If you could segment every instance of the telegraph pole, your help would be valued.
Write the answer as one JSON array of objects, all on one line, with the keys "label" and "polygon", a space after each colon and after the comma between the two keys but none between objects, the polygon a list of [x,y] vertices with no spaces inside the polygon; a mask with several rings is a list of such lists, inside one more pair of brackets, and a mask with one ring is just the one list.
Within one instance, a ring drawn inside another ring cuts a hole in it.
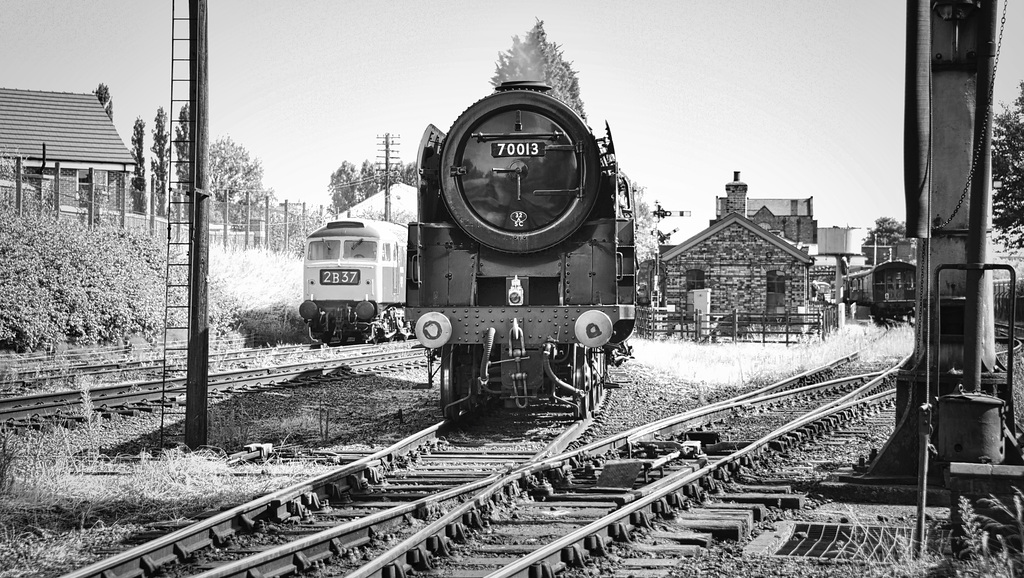
[{"label": "telegraph pole", "polygon": [[[382,136],[378,135],[378,139],[382,139],[378,146],[384,147],[379,151],[384,153],[382,158],[379,154],[378,159],[383,158],[383,162],[385,199],[384,214],[384,221],[391,221],[390,177],[392,158],[392,152],[396,161],[398,160],[397,149],[399,135],[393,135],[386,133]],[[381,164],[380,159],[377,164]]]},{"label": "telegraph pole", "polygon": [[191,137],[190,156],[190,172],[193,209],[191,249],[193,255],[190,276],[191,289],[190,298],[186,390],[185,444],[193,450],[207,444],[208,426],[208,361],[209,345],[207,295],[207,281],[209,252],[208,131],[207,0],[189,0],[190,36],[190,133]]}]

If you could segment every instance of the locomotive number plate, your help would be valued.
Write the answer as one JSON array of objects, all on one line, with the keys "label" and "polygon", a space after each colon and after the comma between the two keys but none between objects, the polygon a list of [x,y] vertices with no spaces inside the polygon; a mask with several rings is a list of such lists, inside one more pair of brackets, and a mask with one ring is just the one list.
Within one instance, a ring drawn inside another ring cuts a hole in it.
[{"label": "locomotive number plate", "polygon": [[525,156],[536,157],[545,156],[546,143],[542,142],[517,142],[503,143],[499,142],[497,143],[491,143],[491,153],[493,158],[516,157],[521,157]]},{"label": "locomotive number plate", "polygon": [[360,279],[360,270],[336,269],[320,269],[320,285],[355,285],[359,283]]}]

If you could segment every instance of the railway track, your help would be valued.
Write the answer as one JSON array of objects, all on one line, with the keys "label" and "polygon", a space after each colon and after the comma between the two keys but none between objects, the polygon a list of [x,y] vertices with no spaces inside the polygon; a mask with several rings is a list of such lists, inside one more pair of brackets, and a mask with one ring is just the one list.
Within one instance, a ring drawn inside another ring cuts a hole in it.
[{"label": "railway track", "polygon": [[[893,396],[885,373],[834,379],[835,363],[741,396],[592,441],[581,439],[582,424],[541,448],[523,449],[521,438],[483,447],[475,442],[462,446],[436,444],[441,423],[380,453],[364,457],[329,474],[204,520],[66,576],[72,578],[146,578],[181,560],[189,563],[174,570],[175,575],[226,576],[280,576],[329,564],[329,574],[356,576],[401,576],[432,569],[454,576],[509,575],[540,576],[569,566],[580,565],[659,516],[698,501],[730,474],[777,447],[783,447],[811,431],[823,431],[858,413],[861,405],[885,403]],[[724,427],[758,412],[762,432],[749,429],[725,434],[735,447],[720,455]],[[250,539],[242,534],[272,529],[291,538],[285,544]],[[217,555],[204,554],[216,544]]]},{"label": "railway track", "polygon": [[[354,350],[329,358],[290,363],[270,368],[242,369],[213,373],[209,377],[210,393],[225,394],[254,391],[268,388],[297,387],[325,377],[336,378],[365,372],[425,363],[424,350],[416,345],[405,348],[385,351],[371,348]],[[114,414],[131,415],[159,410],[161,405],[170,406],[183,404],[186,387],[184,376],[166,380],[135,381],[93,388],[88,391],[89,404],[102,415]],[[46,423],[76,422],[85,419],[82,411],[83,391],[72,390],[0,399],[0,430],[19,430],[38,427]]]},{"label": "railway track", "polygon": [[[156,377],[163,371],[163,354],[159,349],[118,353],[115,357],[98,354],[91,356],[79,356],[63,360],[51,360],[45,363],[38,362],[27,365],[13,366],[7,370],[3,388],[9,392],[22,392],[52,384],[68,383],[85,378],[100,380],[116,379],[129,375]],[[295,357],[314,357],[325,358],[350,355],[358,351],[372,351],[380,348],[373,345],[357,345],[344,348],[311,349],[309,345],[293,345],[270,348],[253,348],[229,349],[211,352],[209,358],[212,366],[225,367],[257,361],[263,362],[276,359],[285,360]],[[167,364],[173,374],[184,374],[186,359],[183,351],[175,351],[168,355]]]}]

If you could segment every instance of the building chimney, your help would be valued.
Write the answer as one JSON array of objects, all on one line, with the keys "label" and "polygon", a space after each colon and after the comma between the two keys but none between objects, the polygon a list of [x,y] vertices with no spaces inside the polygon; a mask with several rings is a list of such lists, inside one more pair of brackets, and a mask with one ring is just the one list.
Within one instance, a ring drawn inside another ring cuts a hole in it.
[{"label": "building chimney", "polygon": [[747,215],[747,185],[740,180],[740,171],[734,171],[734,181],[726,184],[726,201],[725,214],[734,212],[746,217]]}]

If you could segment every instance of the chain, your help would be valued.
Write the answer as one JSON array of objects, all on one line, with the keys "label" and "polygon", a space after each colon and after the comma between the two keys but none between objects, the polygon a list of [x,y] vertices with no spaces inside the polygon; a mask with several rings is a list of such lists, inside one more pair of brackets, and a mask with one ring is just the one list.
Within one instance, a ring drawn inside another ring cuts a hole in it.
[{"label": "chain", "polygon": [[[955,217],[962,206],[970,190],[972,180],[977,168],[979,158],[981,158],[981,149],[984,141],[985,131],[981,131],[975,143],[970,170],[961,196],[950,217],[933,229],[944,229]],[[987,108],[983,126],[987,126],[991,120],[992,115],[994,92],[994,86],[1001,48],[1001,44],[1005,25],[1008,0],[1004,0],[1004,4],[1001,19],[989,90]]]}]

